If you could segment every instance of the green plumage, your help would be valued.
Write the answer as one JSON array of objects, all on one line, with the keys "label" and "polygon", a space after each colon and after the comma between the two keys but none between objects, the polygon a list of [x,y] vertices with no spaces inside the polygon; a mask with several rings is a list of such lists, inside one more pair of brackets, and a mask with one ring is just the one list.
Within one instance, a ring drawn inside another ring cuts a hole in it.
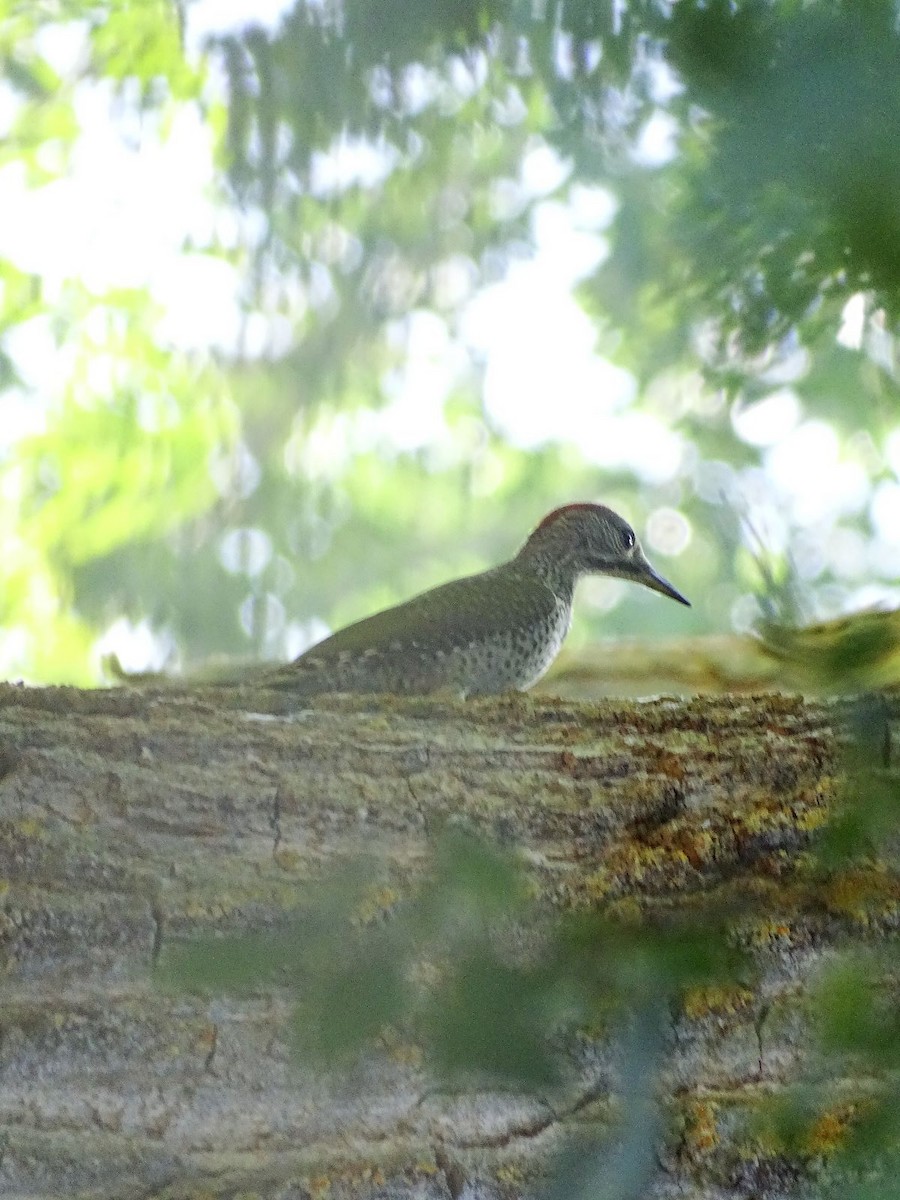
[{"label": "green plumage", "polygon": [[481,573],[449,582],[344,628],[267,677],[268,685],[286,688],[301,698],[329,691],[378,692],[413,695],[447,690],[462,695],[485,694],[529,687],[547,670],[569,630],[574,586],[581,575],[594,571],[633,579],[688,603],[647,564],[630,527],[609,508],[581,503],[557,510],[543,520],[513,560]]}]

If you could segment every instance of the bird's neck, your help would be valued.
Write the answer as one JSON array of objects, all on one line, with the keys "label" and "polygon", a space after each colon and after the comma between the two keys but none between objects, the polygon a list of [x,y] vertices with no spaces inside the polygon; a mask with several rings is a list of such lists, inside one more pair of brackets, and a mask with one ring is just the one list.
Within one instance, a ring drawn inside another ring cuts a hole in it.
[{"label": "bird's neck", "polygon": [[538,576],[553,592],[561,602],[571,605],[576,583],[581,573],[572,557],[564,553],[560,553],[552,546],[537,546],[526,542],[514,561],[522,567]]}]

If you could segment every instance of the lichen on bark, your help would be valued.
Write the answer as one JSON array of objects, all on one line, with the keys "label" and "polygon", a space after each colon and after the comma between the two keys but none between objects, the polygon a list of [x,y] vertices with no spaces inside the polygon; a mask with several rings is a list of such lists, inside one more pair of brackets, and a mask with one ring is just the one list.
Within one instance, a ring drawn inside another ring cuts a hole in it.
[{"label": "lichen on bark", "polygon": [[[170,945],[202,934],[277,929],[303,909],[310,887],[364,856],[377,867],[381,890],[357,931],[379,930],[425,877],[436,829],[458,823],[516,855],[544,911],[599,912],[626,922],[658,922],[717,906],[732,916],[733,936],[757,969],[746,981],[693,989],[672,1013],[659,1089],[671,1132],[661,1145],[653,1195],[776,1197],[798,1185],[805,1162],[755,1133],[758,1109],[798,1074],[810,1041],[807,1001],[811,980],[838,946],[879,944],[899,923],[900,887],[892,863],[871,860],[823,878],[812,852],[841,784],[846,708],[784,695],[580,702],[517,695],[464,703],[372,697],[326,697],[291,715],[280,699],[252,689],[81,692],[0,688],[0,943],[4,964],[0,997],[0,1190],[6,1195],[123,1195],[123,1179],[136,1194],[373,1197],[518,1196],[530,1193],[566,1143],[599,1139],[617,1111],[616,1070],[603,1026],[581,1030],[579,1068],[557,1094],[497,1090],[480,1083],[450,1092],[429,1075],[416,1048],[388,1031],[359,1062],[332,1074],[294,1059],[290,1049],[291,997],[278,987],[211,998],[158,988],[153,968]],[[834,1110],[809,1157],[840,1141],[847,1115]]]}]

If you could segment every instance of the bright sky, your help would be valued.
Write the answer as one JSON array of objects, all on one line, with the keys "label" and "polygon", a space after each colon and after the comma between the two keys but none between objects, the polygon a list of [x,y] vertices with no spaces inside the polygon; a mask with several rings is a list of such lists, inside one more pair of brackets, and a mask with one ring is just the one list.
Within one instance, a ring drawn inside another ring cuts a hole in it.
[{"label": "bright sky", "polygon": [[[51,300],[72,277],[96,293],[119,287],[147,287],[162,312],[157,336],[185,349],[234,348],[240,336],[245,354],[270,352],[288,341],[291,327],[283,317],[246,318],[239,305],[241,277],[235,268],[215,256],[186,252],[183,243],[235,245],[241,236],[233,214],[213,204],[214,171],[210,131],[194,107],[182,106],[162,138],[150,117],[130,129],[112,118],[112,87],[87,83],[76,90],[76,113],[81,132],[68,176],[33,191],[18,163],[0,170],[0,256],[43,277]],[[406,332],[407,365],[401,377],[385,381],[390,401],[378,417],[379,435],[393,437],[399,449],[411,449],[441,434],[443,400],[464,362],[460,350],[476,351],[486,364],[485,402],[492,419],[513,443],[529,448],[553,439],[576,441],[588,459],[604,466],[630,466],[650,482],[665,481],[679,468],[682,442],[654,418],[627,411],[634,380],[594,352],[596,332],[570,291],[607,253],[601,231],[615,215],[614,200],[602,189],[579,188],[567,205],[548,199],[534,209],[534,258],[513,264],[506,279],[476,294],[464,314],[461,346],[427,314],[413,314]],[[50,322],[37,318],[11,331],[6,344],[34,395],[51,396],[60,389],[70,365],[55,345]],[[187,45],[199,48],[205,36],[249,22],[273,26],[288,5],[282,0],[250,4],[248,0],[199,0],[188,7]],[[353,178],[375,178],[386,166],[369,146],[344,146],[332,160],[323,155],[317,171],[325,188]],[[524,160],[519,187],[527,197],[549,196],[570,172],[549,147],[538,147]],[[60,73],[73,70],[83,53],[84,28],[74,25],[47,28],[40,47]],[[672,154],[671,126],[663,120],[647,127],[640,152],[647,161],[661,161]],[[13,398],[3,436],[7,442],[35,427],[34,399]],[[0,96],[0,132],[11,116],[12,98]]]}]

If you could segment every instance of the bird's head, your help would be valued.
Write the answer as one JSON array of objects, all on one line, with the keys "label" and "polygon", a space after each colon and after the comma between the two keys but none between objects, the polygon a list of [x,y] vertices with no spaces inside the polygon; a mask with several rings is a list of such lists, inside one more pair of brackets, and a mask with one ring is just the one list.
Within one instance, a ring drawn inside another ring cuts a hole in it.
[{"label": "bird's head", "polygon": [[572,571],[575,576],[594,573],[616,577],[640,583],[687,606],[691,603],[651,566],[644,554],[633,530],[624,519],[607,507],[588,503],[577,503],[558,508],[547,515],[528,538],[520,553],[524,556]]}]

